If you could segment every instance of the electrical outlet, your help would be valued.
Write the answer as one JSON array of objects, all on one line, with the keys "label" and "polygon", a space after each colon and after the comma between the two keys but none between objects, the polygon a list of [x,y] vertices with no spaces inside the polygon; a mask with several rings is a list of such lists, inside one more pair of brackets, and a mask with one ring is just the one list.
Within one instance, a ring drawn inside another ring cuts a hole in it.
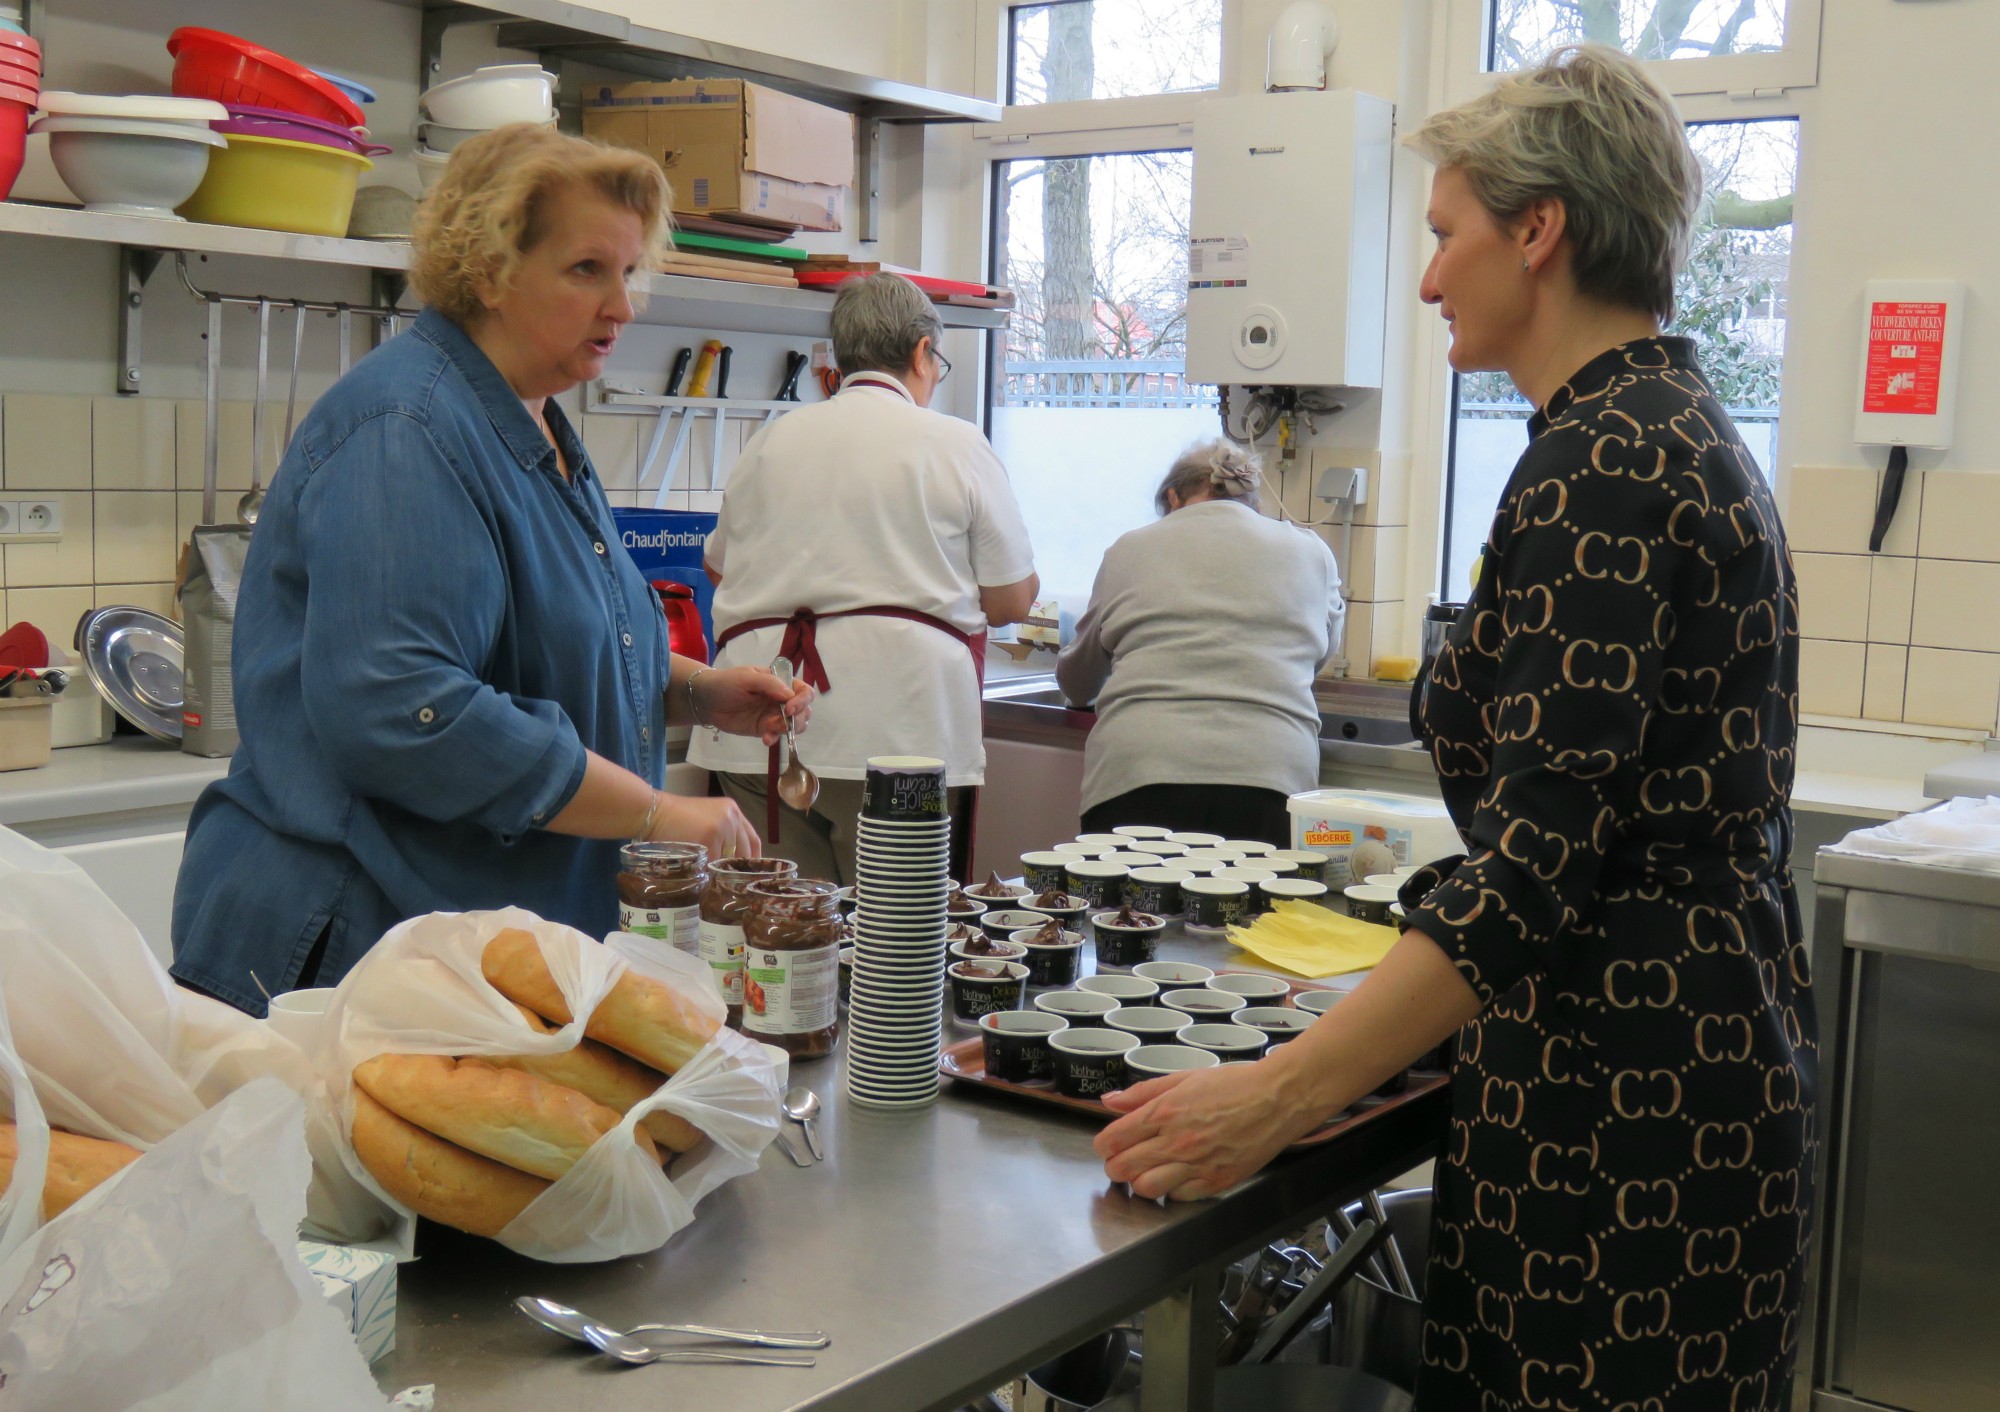
[{"label": "electrical outlet", "polygon": [[0,541],[15,543],[57,543],[61,536],[61,502],[50,500],[0,501]]}]

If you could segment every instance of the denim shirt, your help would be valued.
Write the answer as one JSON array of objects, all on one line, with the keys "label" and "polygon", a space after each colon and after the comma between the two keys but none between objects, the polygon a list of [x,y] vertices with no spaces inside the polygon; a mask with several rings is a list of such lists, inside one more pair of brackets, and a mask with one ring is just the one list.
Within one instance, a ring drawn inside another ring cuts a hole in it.
[{"label": "denim shirt", "polygon": [[235,628],[232,670],[241,741],[228,775],[205,790],[193,814],[173,907],[174,975],[257,1014],[263,995],[294,986],[316,941],[325,940],[315,984],[334,984],[391,925],[418,914],[516,905],[599,936],[615,928],[618,845],[540,830],[582,784],[587,748],[657,784],[664,777],[665,693],[671,666],[664,620],[650,589],[620,544],[605,494],[574,431],[552,401],[545,412],[573,478],[564,481],[553,448],[491,362],[450,319],[426,310],[412,329],[369,355],[311,409],[274,476],[248,555]]}]

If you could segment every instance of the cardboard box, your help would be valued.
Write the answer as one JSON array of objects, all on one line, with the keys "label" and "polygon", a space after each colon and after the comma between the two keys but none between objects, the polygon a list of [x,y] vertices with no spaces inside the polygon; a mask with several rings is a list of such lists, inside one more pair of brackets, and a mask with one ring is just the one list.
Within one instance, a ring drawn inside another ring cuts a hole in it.
[{"label": "cardboard box", "polygon": [[376,1250],[327,1244],[301,1238],[298,1243],[299,1255],[330,1304],[347,1320],[364,1359],[371,1363],[394,1350],[397,1303],[396,1262],[390,1255]]},{"label": "cardboard box", "polygon": [[673,185],[673,209],[679,213],[760,218],[819,231],[841,230],[847,189],[855,181],[855,129],[852,115],[742,80],[689,79],[601,86],[587,97],[583,123],[586,136],[648,153],[663,164]]}]

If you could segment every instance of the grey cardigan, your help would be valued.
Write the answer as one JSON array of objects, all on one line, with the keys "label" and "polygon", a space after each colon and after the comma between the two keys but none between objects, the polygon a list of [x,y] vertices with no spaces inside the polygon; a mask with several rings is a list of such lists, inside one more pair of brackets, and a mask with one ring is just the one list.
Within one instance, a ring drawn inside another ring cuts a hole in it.
[{"label": "grey cardigan", "polygon": [[1082,803],[1085,810],[1144,785],[1230,783],[1294,793],[1317,786],[1319,716],[1310,686],[1340,639],[1344,609],[1334,555],[1318,536],[1231,501],[1202,501],[1120,537],[1105,554],[1088,607],[1056,664],[1057,681],[1071,703],[1096,703],[1097,721],[1087,740]]}]

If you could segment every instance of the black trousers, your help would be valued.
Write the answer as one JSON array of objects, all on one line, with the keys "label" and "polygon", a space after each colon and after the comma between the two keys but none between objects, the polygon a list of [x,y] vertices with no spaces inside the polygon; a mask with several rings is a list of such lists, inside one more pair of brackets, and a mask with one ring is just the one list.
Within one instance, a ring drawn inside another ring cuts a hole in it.
[{"label": "black trousers", "polygon": [[1122,825],[1154,825],[1178,831],[1215,833],[1227,839],[1263,840],[1278,848],[1291,848],[1291,826],[1285,793],[1257,787],[1232,785],[1164,784],[1141,787],[1092,807],[1082,817],[1083,832],[1103,832]]}]

